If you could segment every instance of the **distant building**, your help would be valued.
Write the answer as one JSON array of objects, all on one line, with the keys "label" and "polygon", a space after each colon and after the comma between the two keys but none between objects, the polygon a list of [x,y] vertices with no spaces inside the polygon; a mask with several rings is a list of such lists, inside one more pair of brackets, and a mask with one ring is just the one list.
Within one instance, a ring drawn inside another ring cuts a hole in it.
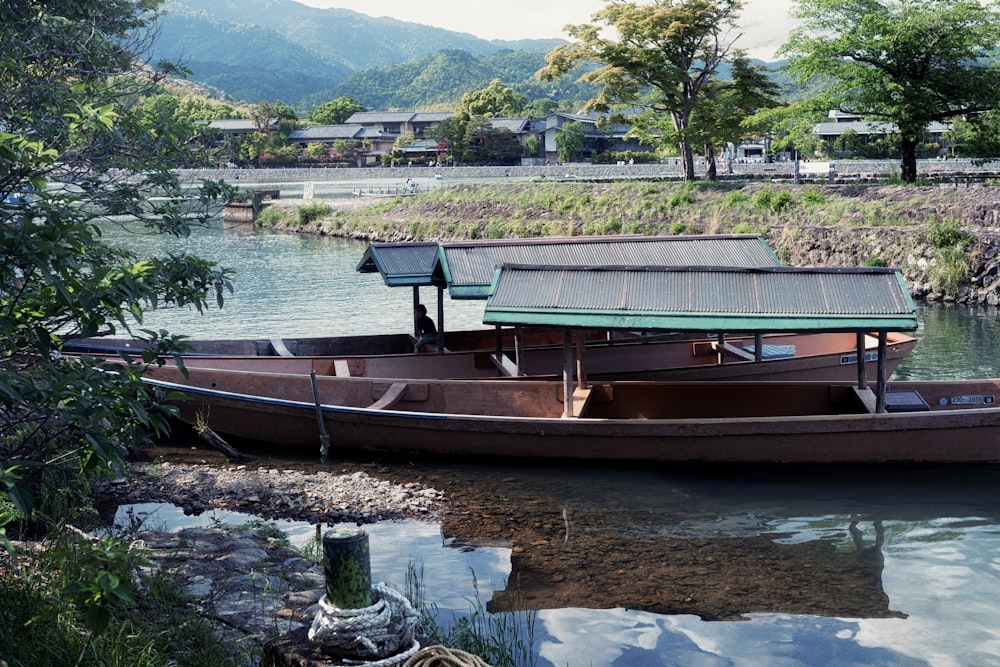
[{"label": "distant building", "polygon": [[[252,134],[258,131],[255,121],[250,119],[226,119],[222,120],[213,120],[208,123],[208,127],[226,136],[235,136]],[[274,129],[278,123],[277,119],[273,119],[269,121],[269,129]]]},{"label": "distant building", "polygon": [[[878,140],[883,139],[887,136],[898,132],[898,127],[893,123],[885,121],[863,121],[859,115],[846,113],[836,110],[832,110],[828,112],[829,121],[816,124],[813,131],[818,138],[832,145],[838,138],[850,131],[857,135],[863,145]],[[926,129],[927,141],[931,142],[940,143],[945,133],[950,129],[949,125],[938,122],[931,122]]]},{"label": "distant building", "polygon": [[563,125],[569,122],[579,122],[585,126],[585,140],[579,154],[588,158],[592,153],[615,152],[644,152],[654,150],[644,145],[636,138],[628,135],[632,127],[624,124],[616,124],[606,129],[597,127],[601,117],[597,114],[574,114],[563,112],[556,112],[546,117],[544,131],[546,159],[556,159],[558,155],[558,146],[556,139]]}]

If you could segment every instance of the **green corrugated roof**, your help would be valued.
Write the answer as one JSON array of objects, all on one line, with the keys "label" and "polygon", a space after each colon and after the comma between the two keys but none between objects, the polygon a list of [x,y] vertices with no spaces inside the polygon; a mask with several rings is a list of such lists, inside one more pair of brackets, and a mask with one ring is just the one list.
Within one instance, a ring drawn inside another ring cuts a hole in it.
[{"label": "green corrugated roof", "polygon": [[730,267],[588,267],[504,265],[496,271],[483,322],[495,325],[534,325],[573,328],[716,332],[907,331],[916,329],[915,307],[899,270],[880,268],[853,269],[773,267],[746,268]]},{"label": "green corrugated roof", "polygon": [[690,266],[697,265],[750,267],[780,265],[779,260],[763,238],[753,235],[701,235],[658,237],[630,236],[577,237],[443,243],[441,247],[441,262],[451,298],[484,299],[488,297],[496,268],[504,263],[517,264],[579,266]]},{"label": "green corrugated roof", "polygon": [[763,238],[753,235],[717,235],[650,237],[627,235],[592,237],[564,237],[486,241],[451,242],[440,245],[431,242],[375,243],[368,247],[357,267],[358,272],[379,272],[388,286],[402,286],[447,284],[452,298],[467,299],[486,299],[490,293],[490,287],[496,267],[505,263],[552,265],[617,266],[677,265],[752,266],[779,265],[779,261]]},{"label": "green corrugated roof", "polygon": [[[422,286],[435,284],[435,270],[438,265],[438,244],[433,242],[411,242],[407,243],[377,243],[369,245],[355,270],[362,273],[380,272],[387,286]],[[437,282],[442,281],[439,276]]]}]

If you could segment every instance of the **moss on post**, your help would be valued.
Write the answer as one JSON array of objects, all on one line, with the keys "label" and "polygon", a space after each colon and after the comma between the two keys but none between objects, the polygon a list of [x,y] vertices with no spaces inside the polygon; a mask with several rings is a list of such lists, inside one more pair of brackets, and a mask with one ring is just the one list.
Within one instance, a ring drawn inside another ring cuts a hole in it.
[{"label": "moss on post", "polygon": [[358,529],[343,528],[327,531],[323,537],[323,546],[326,596],[329,604],[341,609],[360,609],[373,605],[372,592],[369,542],[367,532]]}]

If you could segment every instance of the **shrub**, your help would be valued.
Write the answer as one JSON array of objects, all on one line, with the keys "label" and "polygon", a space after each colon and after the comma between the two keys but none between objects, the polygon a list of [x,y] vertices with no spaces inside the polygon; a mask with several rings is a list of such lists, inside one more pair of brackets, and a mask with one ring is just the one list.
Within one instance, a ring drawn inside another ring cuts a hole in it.
[{"label": "shrub", "polygon": [[670,207],[675,209],[683,206],[687,206],[692,204],[696,201],[690,185],[687,185],[678,192],[673,193],[669,199]]},{"label": "shrub", "polygon": [[943,220],[934,219],[929,222],[927,230],[924,234],[924,242],[931,247],[942,249],[961,244],[963,249],[969,238],[969,236],[961,231],[958,220],[955,219]]},{"label": "shrub", "polygon": [[296,212],[296,216],[299,226],[305,226],[329,214],[331,209],[327,204],[317,201],[297,207]]},{"label": "shrub", "polygon": [[763,189],[756,194],[753,201],[754,208],[758,210],[767,210],[775,212],[779,212],[789,207],[793,202],[791,194],[785,190],[775,191],[769,187]]}]

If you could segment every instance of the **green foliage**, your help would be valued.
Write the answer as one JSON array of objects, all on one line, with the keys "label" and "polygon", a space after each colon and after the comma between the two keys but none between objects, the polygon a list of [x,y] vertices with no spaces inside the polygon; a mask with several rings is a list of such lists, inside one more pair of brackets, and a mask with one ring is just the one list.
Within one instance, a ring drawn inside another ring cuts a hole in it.
[{"label": "green foliage", "polygon": [[746,222],[742,222],[733,226],[732,232],[736,234],[748,234],[765,235],[770,231],[770,227],[765,224],[754,224]]},{"label": "green foliage", "polygon": [[696,200],[692,188],[689,184],[684,187],[670,196],[669,204],[672,209],[675,209],[694,204]]},{"label": "green foliage", "polygon": [[825,203],[826,199],[822,192],[816,189],[810,188],[803,193],[801,199],[804,204],[815,206],[821,205]]},{"label": "green foliage", "polygon": [[555,140],[558,150],[559,159],[564,162],[569,162],[575,159],[584,142],[586,135],[586,129],[582,122],[575,121],[569,121],[562,125],[558,134],[556,135]]},{"label": "green foliage", "polygon": [[[180,340],[172,334],[141,329],[145,309],[179,307],[202,311],[211,304],[221,305],[231,285],[229,271],[203,259],[181,253],[146,258],[103,242],[99,224],[120,224],[139,233],[165,233],[182,238],[215,215],[231,190],[219,182],[180,183],[173,166],[198,163],[191,152],[192,124],[177,119],[180,105],[155,96],[148,71],[139,52],[159,0],[77,0],[46,3],[0,3],[0,234],[0,495],[0,523],[43,533],[65,521],[92,517],[92,483],[121,471],[124,453],[151,432],[165,432],[174,409],[163,406],[164,396],[140,383],[141,366],[181,350]],[[110,607],[128,602],[128,579],[118,547],[101,543],[73,555],[82,568],[59,593],[60,602],[78,604],[92,631],[108,627]],[[66,359],[57,353],[65,339],[120,331],[150,340],[151,350],[131,358],[135,366],[106,368],[93,359]]]},{"label": "green foliage", "polygon": [[725,197],[724,206],[727,208],[736,208],[750,201],[751,197],[748,193],[738,190],[731,192]]},{"label": "green foliage", "polygon": [[990,64],[1000,43],[1000,33],[995,29],[1000,19],[1000,10],[995,3],[953,2],[946,0],[915,0],[911,2],[856,3],[833,0],[799,0],[794,16],[801,21],[782,50],[792,57],[790,68],[801,82],[823,77],[830,85],[815,100],[829,108],[849,110],[868,119],[892,122],[898,127],[902,179],[909,184],[916,180],[916,152],[923,132],[930,122],[968,115],[970,109],[989,110],[1000,104],[1000,70]]},{"label": "green foliage", "polygon": [[461,650],[480,657],[492,667],[532,667],[538,660],[534,636],[537,613],[532,610],[520,612],[516,611],[520,595],[516,593],[508,597],[506,602],[488,609],[479,596],[475,571],[471,572],[474,596],[469,602],[470,608],[468,614],[453,616],[450,627],[443,627],[438,620],[440,613],[436,606],[425,602],[422,587],[422,573],[411,563],[408,568],[405,594],[421,615],[421,631],[433,640],[445,646]]},{"label": "green foliage", "polygon": [[592,16],[593,23],[567,27],[572,43],[558,46],[546,56],[547,65],[537,75],[544,80],[555,79],[584,64],[596,64],[584,71],[580,80],[598,87],[596,96],[588,103],[588,108],[599,111],[639,106],[645,112],[629,119],[643,144],[658,146],[674,143],[679,144],[686,181],[694,181],[692,145],[705,137],[704,129],[712,125],[707,119],[699,131],[691,121],[696,109],[704,109],[719,66],[729,54],[732,44],[728,35],[741,7],[739,0],[708,0],[696,2],[658,1],[647,4],[611,2]]},{"label": "green foliage", "polygon": [[933,219],[928,222],[927,228],[923,235],[923,242],[932,248],[943,249],[958,246],[964,248],[970,238],[967,234],[961,231],[958,219]]},{"label": "green foliage", "polygon": [[971,275],[968,255],[965,249],[965,241],[959,241],[953,245],[940,247],[936,254],[930,277],[930,286],[936,292],[946,295],[956,296],[960,286],[967,283]]},{"label": "green foliage", "polygon": [[791,206],[794,202],[791,194],[786,190],[775,190],[769,187],[765,187],[756,194],[753,198],[753,205],[755,209],[765,211],[780,212]]},{"label": "green foliage", "polygon": [[469,117],[479,116],[496,117],[515,117],[521,114],[526,102],[525,96],[518,94],[510,87],[505,85],[501,79],[495,77],[486,88],[470,92],[463,95],[458,111]]},{"label": "green foliage", "polygon": [[341,96],[320,105],[313,110],[310,117],[315,124],[332,125],[343,124],[352,115],[357,112],[364,111],[364,106],[358,103],[353,98]]},{"label": "green foliage", "polygon": [[296,220],[300,226],[306,226],[328,215],[331,211],[329,205],[321,201],[315,201],[302,205],[296,207]]},{"label": "green foliage", "polygon": [[[209,621],[197,614],[195,605],[175,580],[161,570],[147,570],[147,553],[130,547],[131,538],[126,535],[108,536],[91,545],[78,534],[68,531],[52,535],[52,550],[40,555],[22,554],[8,567],[0,569],[0,625],[9,631],[0,632],[0,656],[11,665],[127,665],[131,667],[236,667],[254,662],[253,648],[233,651],[233,646],[219,642]],[[104,632],[94,633],[94,628],[104,625]]]}]

